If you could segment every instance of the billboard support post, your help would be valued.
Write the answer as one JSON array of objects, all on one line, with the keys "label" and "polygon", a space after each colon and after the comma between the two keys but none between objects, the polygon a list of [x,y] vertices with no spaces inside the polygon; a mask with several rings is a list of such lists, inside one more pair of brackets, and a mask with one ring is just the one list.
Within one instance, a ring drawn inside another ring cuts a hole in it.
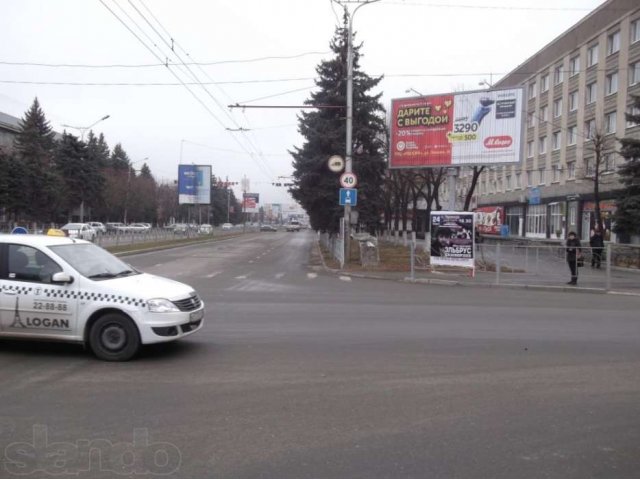
[{"label": "billboard support post", "polygon": [[448,168],[448,181],[449,201],[448,199],[449,204],[448,208],[451,212],[456,210],[456,184],[458,173],[458,168]]}]

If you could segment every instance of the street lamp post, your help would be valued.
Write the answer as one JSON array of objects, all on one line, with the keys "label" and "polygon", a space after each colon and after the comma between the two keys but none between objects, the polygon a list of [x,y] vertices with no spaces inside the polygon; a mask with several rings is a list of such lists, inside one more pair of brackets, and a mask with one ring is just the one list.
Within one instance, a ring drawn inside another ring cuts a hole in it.
[{"label": "street lamp post", "polygon": [[[91,129],[92,127],[105,120],[111,117],[110,115],[106,115],[101,118],[92,124],[86,127],[81,127],[73,126],[65,124],[62,124],[63,127],[75,129],[80,131],[81,135],[81,141],[84,142],[84,136],[87,130]],[[80,223],[84,223],[84,198],[82,198],[80,206]]]},{"label": "street lamp post", "polygon": [[[353,147],[352,143],[353,129],[353,19],[358,9],[365,5],[379,1],[380,0],[367,0],[358,5],[349,16],[347,47],[347,86],[346,99],[347,103],[346,108],[346,137],[345,170],[346,173],[352,173],[352,154]],[[347,204],[344,208],[344,216],[345,224],[344,228],[345,242],[345,246],[344,265],[348,264],[350,253],[350,233],[351,205]],[[345,5],[345,12],[347,10]]]}]

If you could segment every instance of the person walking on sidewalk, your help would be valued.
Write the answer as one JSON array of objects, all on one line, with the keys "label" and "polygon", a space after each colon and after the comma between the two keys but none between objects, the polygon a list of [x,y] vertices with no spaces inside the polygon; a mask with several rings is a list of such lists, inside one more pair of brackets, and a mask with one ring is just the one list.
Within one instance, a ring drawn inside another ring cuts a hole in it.
[{"label": "person walking on sidewalk", "polygon": [[604,242],[602,234],[599,227],[596,226],[593,233],[590,238],[590,242],[589,243],[592,250],[591,267],[601,269],[601,264],[602,254],[604,246]]},{"label": "person walking on sidewalk", "polygon": [[582,255],[581,244],[575,232],[571,231],[568,235],[568,238],[566,242],[566,259],[570,269],[571,275],[571,280],[566,284],[573,285],[577,285],[578,275],[578,260]]}]

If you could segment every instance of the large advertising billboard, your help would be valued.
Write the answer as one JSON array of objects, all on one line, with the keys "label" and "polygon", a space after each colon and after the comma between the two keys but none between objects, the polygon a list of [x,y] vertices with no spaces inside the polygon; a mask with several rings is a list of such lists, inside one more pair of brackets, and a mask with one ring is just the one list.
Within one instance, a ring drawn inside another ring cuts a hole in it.
[{"label": "large advertising billboard", "polygon": [[392,100],[391,138],[389,162],[389,168],[410,168],[519,163],[521,158],[523,127],[523,88],[459,93],[397,99]]},{"label": "large advertising billboard", "polygon": [[474,212],[435,211],[430,214],[431,235],[431,265],[452,266],[474,268]]},{"label": "large advertising billboard", "polygon": [[178,176],[178,200],[179,204],[210,204],[211,194],[211,165],[188,165],[179,165]]}]

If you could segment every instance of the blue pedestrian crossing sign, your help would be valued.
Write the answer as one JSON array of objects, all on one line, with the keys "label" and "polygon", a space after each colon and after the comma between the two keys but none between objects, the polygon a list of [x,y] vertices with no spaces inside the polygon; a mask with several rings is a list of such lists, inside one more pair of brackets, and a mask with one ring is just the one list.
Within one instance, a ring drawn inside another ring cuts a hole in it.
[{"label": "blue pedestrian crossing sign", "polygon": [[357,205],[357,189],[345,188],[340,188],[339,203],[342,206],[348,205],[355,206]]}]

